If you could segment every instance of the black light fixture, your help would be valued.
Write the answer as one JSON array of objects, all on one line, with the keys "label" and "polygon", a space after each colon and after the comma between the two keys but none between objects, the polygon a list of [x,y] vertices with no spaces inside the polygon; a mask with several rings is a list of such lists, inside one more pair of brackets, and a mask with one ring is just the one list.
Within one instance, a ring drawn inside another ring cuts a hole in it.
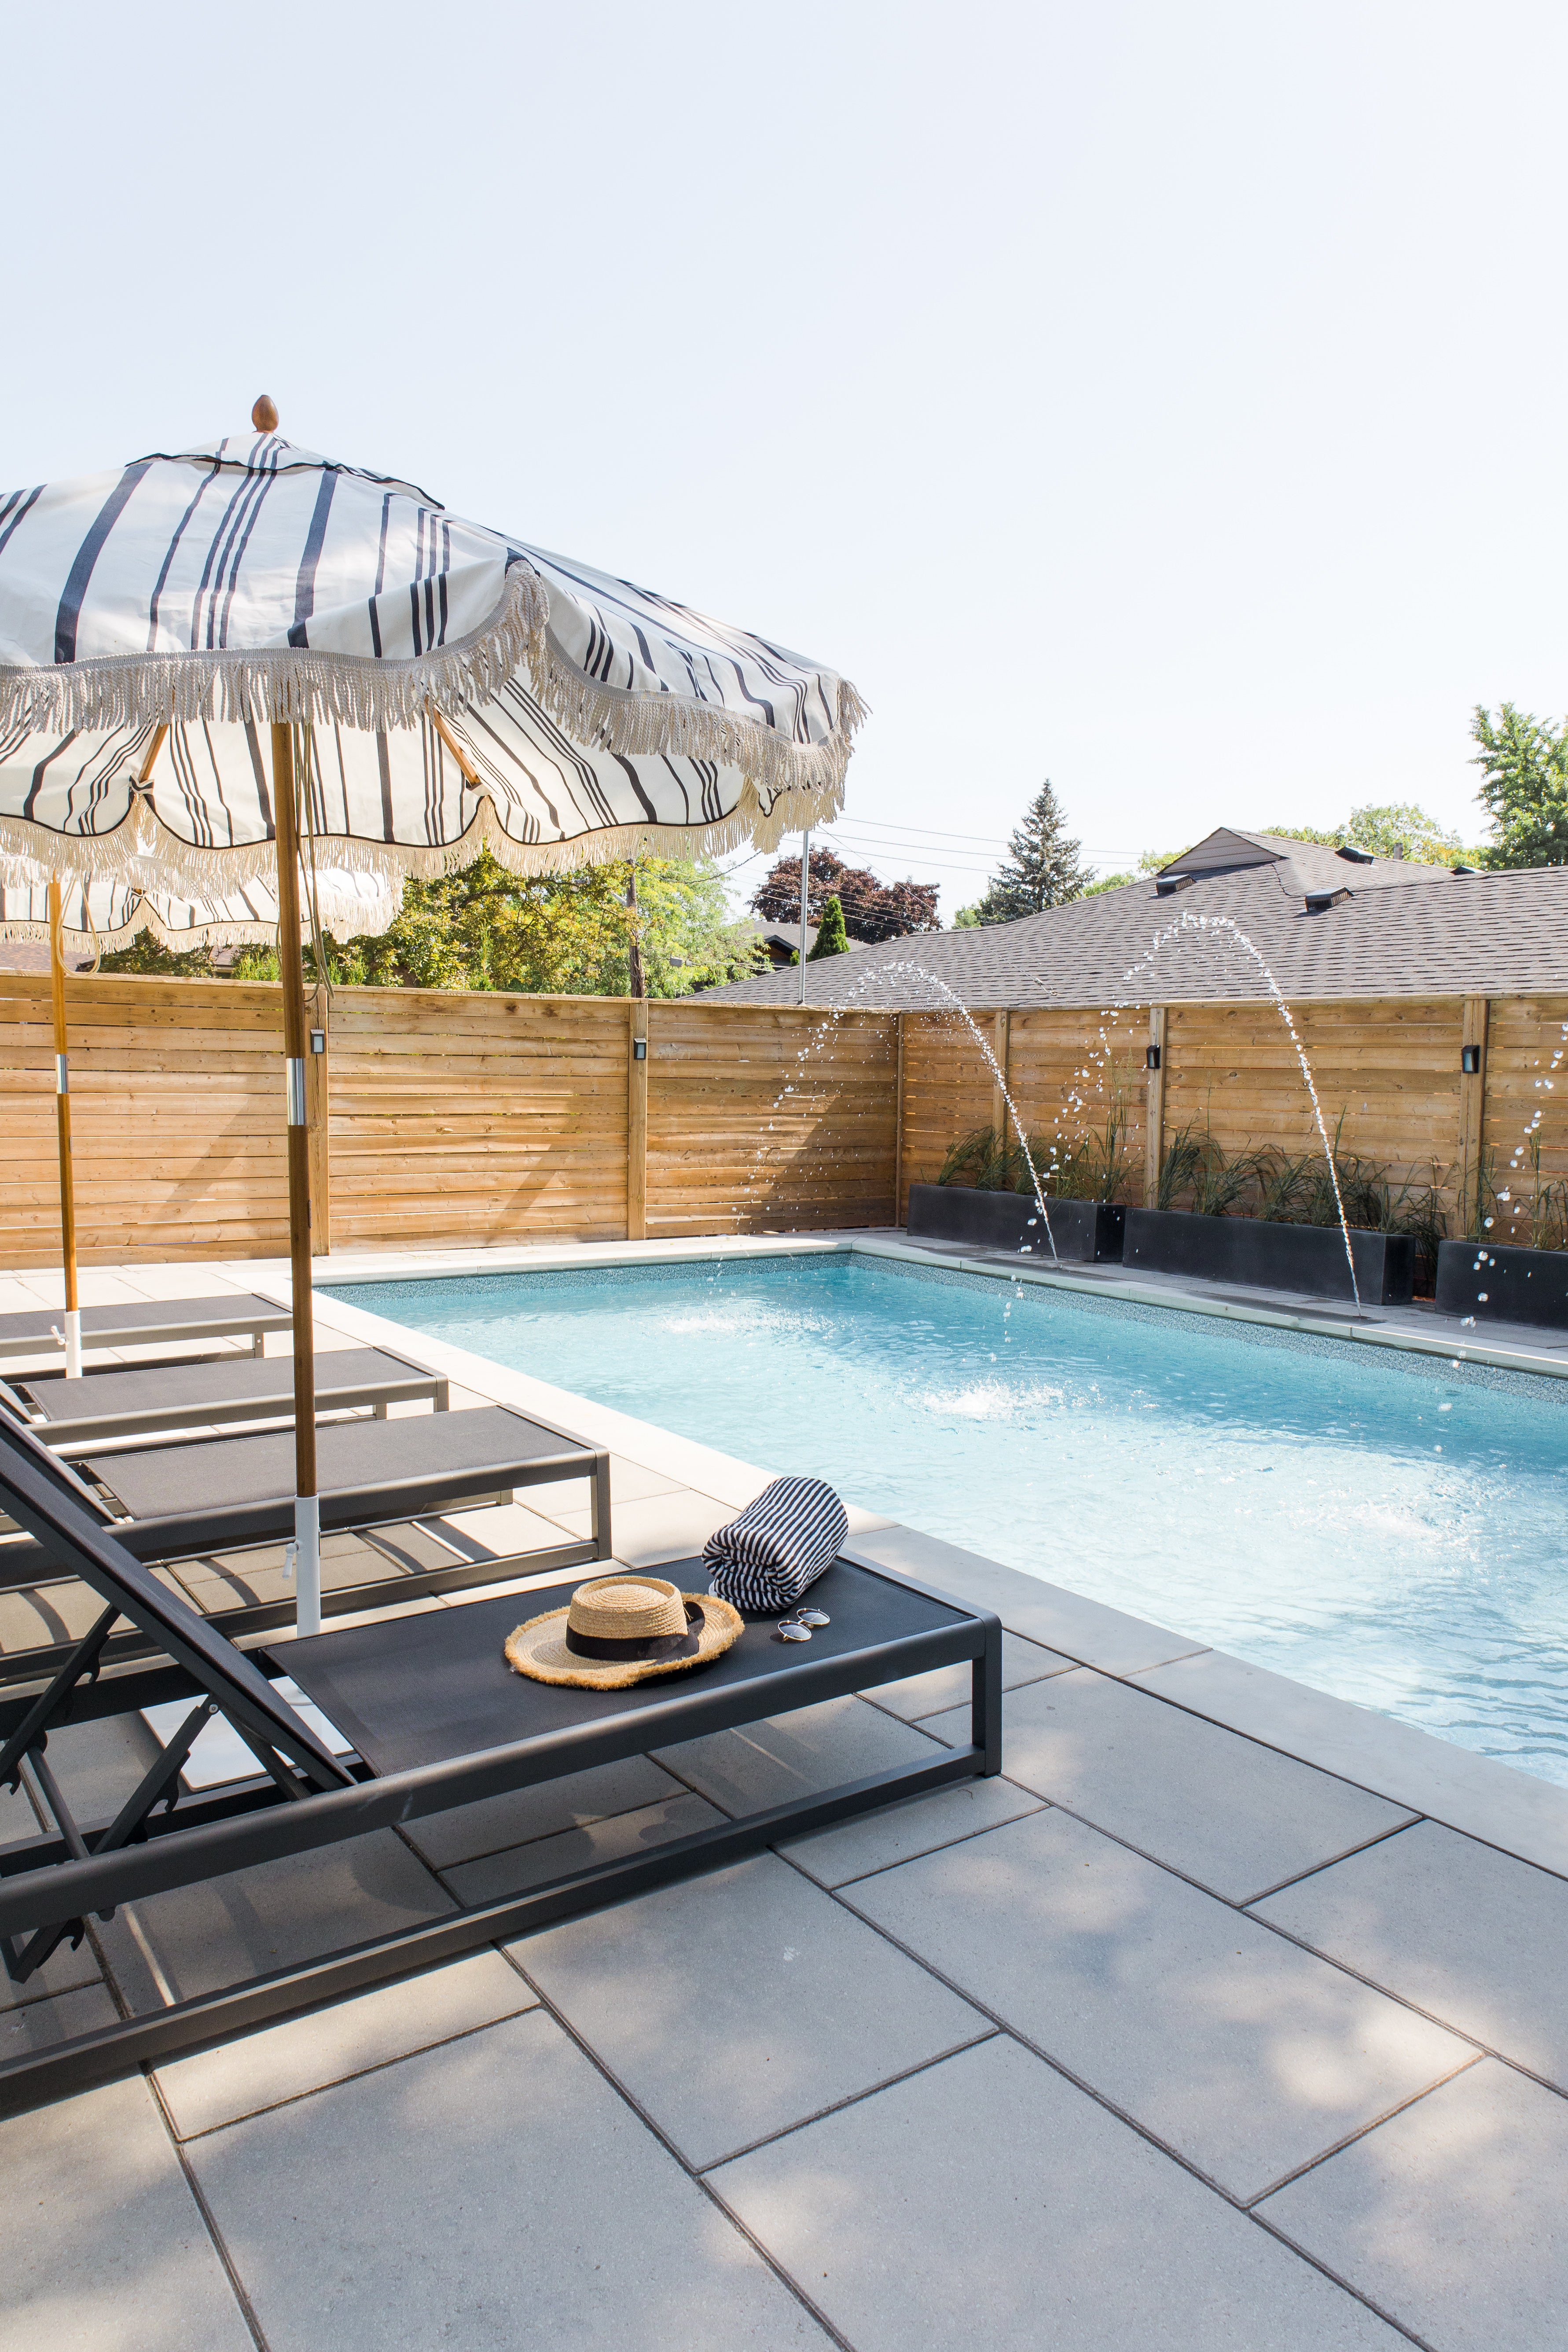
[{"label": "black light fixture", "polygon": [[312,1055],[324,1055],[327,1049],[327,1035],[324,1028],[310,1028],[310,1050]]},{"label": "black light fixture", "polygon": [[1147,1071],[1157,1072],[1161,1067],[1161,1048],[1158,1044],[1151,1043],[1146,1049],[1145,1065]]},{"label": "black light fixture", "polygon": [[1479,1075],[1481,1067],[1481,1047],[1478,1045],[1464,1045],[1461,1050],[1461,1070],[1466,1075]]},{"label": "black light fixture", "polygon": [[646,1038],[636,1038],[633,1042],[633,1056],[636,1061],[646,1061],[647,1049]]}]

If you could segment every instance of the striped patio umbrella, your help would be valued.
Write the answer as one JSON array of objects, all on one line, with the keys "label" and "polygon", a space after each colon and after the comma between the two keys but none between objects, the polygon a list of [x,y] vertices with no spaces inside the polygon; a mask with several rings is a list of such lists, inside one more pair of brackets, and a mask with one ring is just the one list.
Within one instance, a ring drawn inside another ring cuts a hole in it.
[{"label": "striped patio umbrella", "polygon": [[[303,984],[300,961],[301,840],[314,867],[384,878],[449,870],[487,846],[510,869],[528,874],[647,847],[679,854],[778,839],[837,814],[860,698],[837,672],[643,589],[453,514],[416,486],[291,446],[264,397],[248,433],[194,449],[154,451],[115,471],[0,495],[0,877],[56,876],[60,901],[80,886],[133,882],[166,903],[222,900],[273,876],[282,956],[293,1297],[299,1604],[301,1631],[320,1626]],[[76,1315],[74,1265],[68,1265],[68,1318]]]}]

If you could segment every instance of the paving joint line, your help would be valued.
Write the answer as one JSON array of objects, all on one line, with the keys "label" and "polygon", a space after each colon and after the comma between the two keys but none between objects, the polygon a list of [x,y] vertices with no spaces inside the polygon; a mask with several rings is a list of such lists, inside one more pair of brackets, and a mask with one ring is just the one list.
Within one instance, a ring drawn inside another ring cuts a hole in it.
[{"label": "paving joint line", "polygon": [[819,2326],[840,2352],[857,2352],[857,2347],[839,2331],[791,2273],[712,2185],[690,2164],[678,2146],[523,1966],[512,1948],[500,1945],[494,1947],[534,1995],[540,2011],[550,2017],[688,2178],[740,2234],[789,2294]]},{"label": "paving joint line", "polygon": [[1000,2037],[998,2029],[989,2023],[986,2029],[845,2095],[731,2150],[694,2169],[703,2176],[773,2145],[821,2121],[864,2103],[868,2099]]},{"label": "paving joint line", "polygon": [[1246,2202],[1248,2210],[1305,2177],[1365,2137],[1426,2099],[1484,2062],[1484,2053],[1473,2050],[1460,2063],[1395,2103],[1356,2130],[1345,2134],[1342,2138],[1282,2176]]},{"label": "paving joint line", "polygon": [[241,2318],[258,2352],[270,2352],[269,2342],[207,2199],[174,2126],[172,2116],[151,2066],[137,2070],[148,2090],[166,2134],[178,2166],[239,2309]]}]

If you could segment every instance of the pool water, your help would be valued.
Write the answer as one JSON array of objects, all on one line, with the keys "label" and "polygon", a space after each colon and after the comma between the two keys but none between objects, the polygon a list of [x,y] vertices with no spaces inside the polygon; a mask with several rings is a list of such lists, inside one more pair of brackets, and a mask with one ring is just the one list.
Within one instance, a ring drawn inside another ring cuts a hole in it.
[{"label": "pool water", "polygon": [[1309,1336],[847,1255],[336,1286],[334,1296],[767,1468],[826,1476],[849,1500],[1568,1786],[1568,1384]]}]

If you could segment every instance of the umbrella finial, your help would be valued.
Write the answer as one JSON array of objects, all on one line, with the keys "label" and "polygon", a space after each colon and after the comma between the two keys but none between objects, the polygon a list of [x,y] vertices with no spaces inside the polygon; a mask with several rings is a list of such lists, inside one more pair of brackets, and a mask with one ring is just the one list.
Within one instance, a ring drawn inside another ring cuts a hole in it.
[{"label": "umbrella finial", "polygon": [[279,424],[279,413],[275,404],[268,394],[263,394],[256,400],[251,413],[253,424],[258,431],[268,434],[276,431]]}]

